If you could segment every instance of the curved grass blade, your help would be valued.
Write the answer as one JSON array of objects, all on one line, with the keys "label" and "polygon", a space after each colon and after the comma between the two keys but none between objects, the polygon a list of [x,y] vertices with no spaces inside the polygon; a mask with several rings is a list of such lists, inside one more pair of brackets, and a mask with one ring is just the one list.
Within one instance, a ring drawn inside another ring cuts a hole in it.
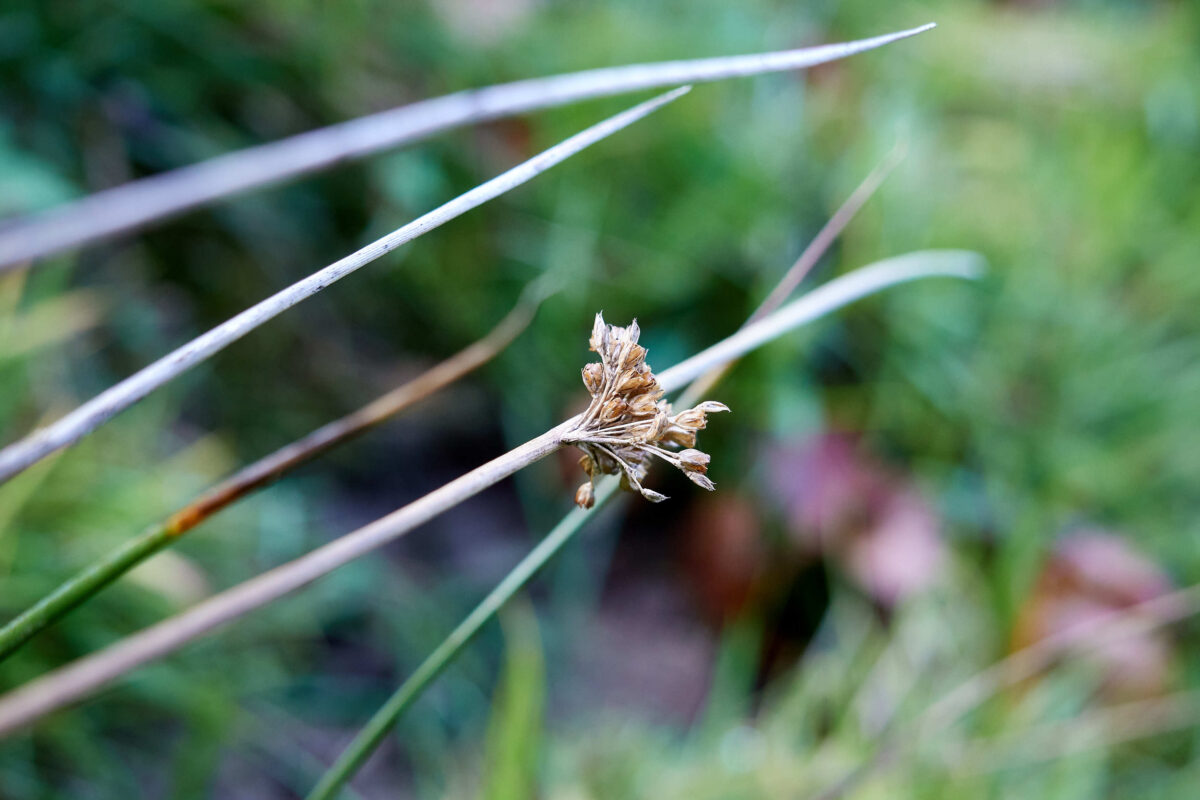
[{"label": "curved grass blade", "polygon": [[0,661],[4,660],[39,632],[49,626],[146,559],[175,542],[180,536],[231,504],[278,479],[287,472],[396,415],[486,363],[508,345],[528,325],[545,295],[540,280],[529,287],[516,306],[484,337],[414,379],[385,394],[365,406],[252,463],[191,502],[161,522],[148,527],[143,533],[113,550],[72,577],[0,629]]},{"label": "curved grass blade", "polygon": [[308,795],[308,800],[328,800],[336,795],[382,741],[400,717],[424,691],[474,638],[486,623],[596,514],[618,493],[619,481],[614,477],[606,475],[597,488],[594,506],[589,509],[575,508],[566,515],[539,544],[508,573],[505,577],[438,646],[375,713]]},{"label": "curved grass blade", "polygon": [[592,126],[357,251],[295,283],[191,341],[90,400],[56,422],[0,450],[0,484],[52,452],[73,443],[158,388],[280,314],[369,263],[417,237],[522,184],[573,155],[642,118],[687,92],[690,87],[682,87],[647,101]]},{"label": "curved grass blade", "polygon": [[[432,682],[519,589],[557,553],[576,532],[616,494],[618,482],[610,476],[601,484],[592,509],[573,509],[502,581],[425,660],[418,668],[374,714],[308,795],[306,800],[332,800],[361,767],[404,713]],[[743,329],[775,311],[795,289],[847,223],[874,192],[899,160],[900,152],[898,148],[868,176],[805,249],[768,296],[752,314]],[[686,407],[693,404],[721,379],[732,364],[731,360],[702,372],[684,391],[677,406]]]},{"label": "curved grass blade", "polygon": [[933,28],[934,24],[851,42],[786,51],[614,67],[519,81],[430,99],[229,154],[101,192],[56,209],[12,222],[0,230],[0,270],[147,225],[232,195],[310,173],[338,163],[417,141],[448,129],[593,98],[655,88],[806,68],[873,49]]}]

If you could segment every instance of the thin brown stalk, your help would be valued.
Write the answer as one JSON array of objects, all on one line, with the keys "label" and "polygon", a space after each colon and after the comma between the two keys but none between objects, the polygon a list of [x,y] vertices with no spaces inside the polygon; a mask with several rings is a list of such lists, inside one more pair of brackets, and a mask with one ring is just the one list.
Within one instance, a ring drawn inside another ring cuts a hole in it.
[{"label": "thin brown stalk", "polygon": [[[768,295],[748,318],[742,327],[752,324],[780,307],[808,275],[840,234],[906,155],[903,143],[897,143],[889,153],[867,176],[822,227]],[[691,406],[706,395],[736,363],[732,361],[712,369],[689,385],[677,403],[684,407]]]},{"label": "thin brown stalk", "polygon": [[132,569],[217,512],[304,463],[396,415],[457,380],[493,358],[527,327],[545,294],[540,280],[529,287],[515,306],[486,336],[415,378],[357,410],[250,464],[166,518],[86,567],[0,629],[0,661],[9,656],[31,638]]},{"label": "thin brown stalk", "polygon": [[165,526],[175,535],[182,534],[240,498],[272,482],[288,471],[342,443],[363,433],[446,387],[488,362],[504,349],[527,327],[543,297],[526,293],[518,303],[487,335],[408,382],[385,394],[354,412],[324,426],[244,468],[171,516]]}]

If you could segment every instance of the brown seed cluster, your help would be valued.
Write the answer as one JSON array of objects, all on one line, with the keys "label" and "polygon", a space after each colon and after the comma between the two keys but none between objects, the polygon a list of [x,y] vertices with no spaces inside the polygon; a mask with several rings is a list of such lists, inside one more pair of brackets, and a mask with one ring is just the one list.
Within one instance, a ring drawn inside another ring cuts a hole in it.
[{"label": "brown seed cluster", "polygon": [[696,484],[711,491],[715,484],[706,476],[710,455],[695,449],[697,431],[705,428],[707,413],[730,410],[719,402],[708,401],[673,415],[670,404],[662,399],[663,391],[645,360],[647,350],[637,344],[640,333],[636,320],[627,327],[606,325],[601,314],[597,314],[589,343],[591,349],[599,354],[601,361],[583,367],[582,379],[593,399],[575,429],[563,437],[564,442],[578,446],[585,454],[579,462],[590,479],[577,489],[575,500],[580,507],[590,508],[594,502],[593,480],[600,474],[620,474],[623,487],[636,490],[653,502],[660,502],[667,497],[642,485],[654,456],[679,468]]}]

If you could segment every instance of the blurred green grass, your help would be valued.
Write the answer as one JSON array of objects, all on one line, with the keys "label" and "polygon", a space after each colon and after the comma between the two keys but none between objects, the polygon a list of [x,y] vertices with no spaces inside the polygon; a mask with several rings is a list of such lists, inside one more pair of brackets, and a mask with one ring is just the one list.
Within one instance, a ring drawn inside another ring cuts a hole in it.
[{"label": "blurred green grass", "polygon": [[[501,81],[610,64],[746,52],[864,36],[935,20],[935,32],[811,72],[703,86],[665,112],[323,293],[119,418],[86,442],[0,489],[0,614],[15,614],[67,575],[234,467],[369,399],[405,374],[482,336],[536,274],[564,268],[572,281],[509,351],[442,401],[334,454],[206,525],[139,580],[124,581],[0,667],[0,686],[9,687],[287,558],[393,507],[559,420],[580,397],[576,378],[591,314],[640,319],[653,364],[667,365],[734,330],[845,194],[902,137],[910,154],[820,269],[824,276],[909,249],[946,246],[979,249],[992,265],[984,287],[905,287],[747,359],[720,390],[736,419],[713,430],[714,478],[724,491],[755,493],[762,444],[831,426],[854,430],[914,475],[944,514],[964,618],[953,628],[932,600],[903,614],[953,639],[947,674],[964,675],[1003,654],[1017,615],[1057,534],[1078,523],[1118,529],[1182,585],[1199,581],[1200,308],[1200,10],[1186,2],[678,2],[498,3],[491,21],[475,3],[160,2],[10,2],[0,14],[0,214],[34,210],[139,176],[415,99]],[[350,568],[0,748],[2,796],[283,796],[303,791],[349,727],[356,727],[570,500],[554,464],[519,477],[517,497],[492,493],[381,557]],[[628,103],[619,97],[463,131],[191,214],[147,233],[0,279],[0,437],[7,442],[256,300]],[[735,715],[717,737],[599,713],[547,723],[579,733],[539,740],[547,796],[789,796],[816,790],[870,753],[847,688],[873,659],[838,642],[760,698],[753,729]],[[399,729],[400,755],[362,778],[366,797],[397,780],[420,796],[485,791],[448,777],[483,758],[484,730],[522,724],[514,699],[539,697],[528,685],[492,707],[501,638],[493,631]],[[859,795],[1192,796],[1194,734],[978,778],[917,758]],[[562,590],[547,605],[547,681],[587,603]],[[1031,718],[1006,708],[973,723],[976,735],[1018,728]],[[880,649],[903,631],[856,618],[845,626]],[[745,778],[728,777],[736,753],[757,747],[768,754]],[[1197,670],[1194,634],[1180,636],[1180,686]],[[1087,681],[1073,676],[1049,685],[1070,709]],[[561,568],[596,584],[604,573],[576,553]],[[806,701],[828,674],[848,682]],[[939,685],[940,672],[919,676],[923,692]]]}]

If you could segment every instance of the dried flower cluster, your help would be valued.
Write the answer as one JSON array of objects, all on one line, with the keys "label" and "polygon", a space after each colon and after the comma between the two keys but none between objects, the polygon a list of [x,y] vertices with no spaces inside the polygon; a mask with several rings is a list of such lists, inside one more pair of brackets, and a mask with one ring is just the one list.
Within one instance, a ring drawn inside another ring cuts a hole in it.
[{"label": "dried flower cluster", "polygon": [[710,491],[716,488],[706,474],[711,456],[695,449],[696,432],[706,427],[706,413],[730,410],[719,402],[707,401],[672,416],[670,404],[662,399],[663,392],[645,360],[646,350],[637,344],[640,333],[636,320],[627,327],[606,325],[601,314],[597,314],[589,344],[591,350],[599,354],[601,361],[584,366],[581,377],[593,398],[578,426],[562,438],[564,442],[578,446],[585,454],[579,462],[590,479],[577,490],[575,500],[580,507],[590,508],[594,502],[593,480],[600,474],[621,474],[622,487],[636,490],[653,502],[660,502],[667,497],[642,486],[653,455],[679,468],[695,483]]}]

